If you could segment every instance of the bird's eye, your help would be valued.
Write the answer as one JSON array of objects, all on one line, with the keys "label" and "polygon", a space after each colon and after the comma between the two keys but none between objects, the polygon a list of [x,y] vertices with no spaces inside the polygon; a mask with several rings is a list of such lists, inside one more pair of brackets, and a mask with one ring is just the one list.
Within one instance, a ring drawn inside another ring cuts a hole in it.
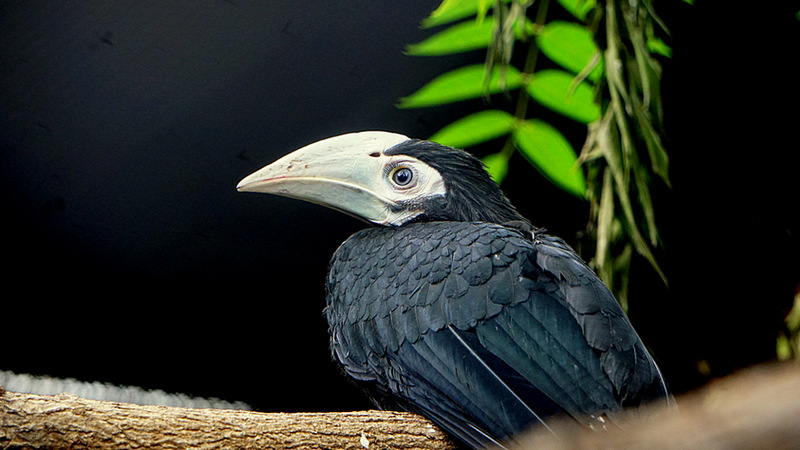
[{"label": "bird's eye", "polygon": [[401,167],[392,172],[392,181],[397,185],[401,187],[405,187],[409,185],[412,181],[414,176],[414,172],[409,168],[405,167]]}]

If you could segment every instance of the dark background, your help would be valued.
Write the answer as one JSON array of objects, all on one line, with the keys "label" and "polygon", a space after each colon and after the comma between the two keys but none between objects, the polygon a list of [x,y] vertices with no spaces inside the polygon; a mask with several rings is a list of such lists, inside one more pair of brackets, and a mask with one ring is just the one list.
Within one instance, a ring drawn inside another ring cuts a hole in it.
[{"label": "dark background", "polygon": [[[2,203],[2,280],[0,369],[139,386],[247,402],[265,411],[325,411],[371,407],[339,373],[328,353],[323,284],[329,256],[346,237],[365,225],[322,207],[282,198],[235,192],[237,181],[280,156],[315,140],[352,131],[375,129],[426,137],[467,112],[474,102],[420,110],[398,110],[393,104],[442,72],[484,59],[483,52],[436,58],[405,57],[403,48],[432,34],[418,25],[440,2],[309,1],[40,1],[0,2],[0,199]],[[656,208],[665,244],[662,257],[672,285],[667,291],[645,264],[634,265],[630,317],[657,357],[676,393],[686,391],[735,369],[774,358],[775,338],[800,280],[797,234],[798,153],[797,22],[791,9],[724,10],[700,1],[694,6],[675,0],[656,5],[672,32],[673,59],[664,61],[663,89],[673,190],[657,189]],[[588,206],[549,185],[521,159],[515,158],[504,188],[523,214],[574,244],[588,218]]]}]

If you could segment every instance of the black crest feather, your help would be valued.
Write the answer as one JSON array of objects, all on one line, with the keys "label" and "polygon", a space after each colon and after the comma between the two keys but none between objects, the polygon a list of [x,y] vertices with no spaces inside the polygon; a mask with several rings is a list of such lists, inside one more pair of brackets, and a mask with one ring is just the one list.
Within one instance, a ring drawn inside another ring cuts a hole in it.
[{"label": "black crest feather", "polygon": [[465,151],[422,140],[409,140],[391,148],[386,153],[390,155],[408,155],[428,164],[440,173],[444,180],[447,193],[444,199],[433,199],[434,204],[426,208],[426,214],[417,220],[440,220],[474,222],[472,221],[488,222],[501,224],[511,222],[528,222],[513,206],[487,172],[482,162]]}]

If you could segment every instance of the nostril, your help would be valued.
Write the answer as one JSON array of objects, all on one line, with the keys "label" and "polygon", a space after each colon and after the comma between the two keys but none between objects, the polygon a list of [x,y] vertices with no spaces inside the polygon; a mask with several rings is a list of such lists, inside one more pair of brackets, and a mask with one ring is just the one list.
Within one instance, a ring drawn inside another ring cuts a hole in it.
[{"label": "nostril", "polygon": [[380,155],[380,153],[378,152],[374,152],[368,155],[371,157],[379,157]]}]

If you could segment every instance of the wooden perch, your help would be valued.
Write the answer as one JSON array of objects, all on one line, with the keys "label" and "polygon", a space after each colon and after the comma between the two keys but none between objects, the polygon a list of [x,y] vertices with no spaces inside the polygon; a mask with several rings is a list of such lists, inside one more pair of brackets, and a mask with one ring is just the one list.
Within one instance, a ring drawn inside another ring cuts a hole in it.
[{"label": "wooden perch", "polygon": [[245,411],[148,406],[90,400],[67,394],[47,396],[6,392],[0,399],[0,448],[93,449],[165,448],[220,449],[384,449],[389,448],[431,450],[455,449],[447,436],[425,419],[414,414],[373,411],[337,413],[264,413]]},{"label": "wooden perch", "polygon": [[644,410],[631,413],[630,419],[621,426],[604,432],[594,432],[579,428],[571,424],[556,424],[552,427],[561,438],[557,439],[548,433],[537,433],[524,440],[522,446],[512,450],[531,449],[565,450],[570,449],[616,450],[635,449],[770,449],[800,449],[800,365],[795,363],[758,365],[726,378],[714,381],[702,389],[682,396],[678,399],[678,410]]},{"label": "wooden perch", "polygon": [[[414,414],[372,411],[337,413],[263,413],[242,411],[146,406],[89,400],[66,394],[50,396],[4,392],[0,389],[0,448],[142,448],[333,449],[455,449],[453,443],[427,420]],[[561,437],[557,440],[548,433],[539,432],[525,438],[523,448],[550,449],[576,449],[767,448],[771,450],[800,448],[800,366],[793,364],[758,366],[731,377],[713,382],[708,387],[679,398],[679,412],[659,410],[645,411],[629,418],[621,427],[599,432],[587,431],[566,423],[552,425]]]}]

